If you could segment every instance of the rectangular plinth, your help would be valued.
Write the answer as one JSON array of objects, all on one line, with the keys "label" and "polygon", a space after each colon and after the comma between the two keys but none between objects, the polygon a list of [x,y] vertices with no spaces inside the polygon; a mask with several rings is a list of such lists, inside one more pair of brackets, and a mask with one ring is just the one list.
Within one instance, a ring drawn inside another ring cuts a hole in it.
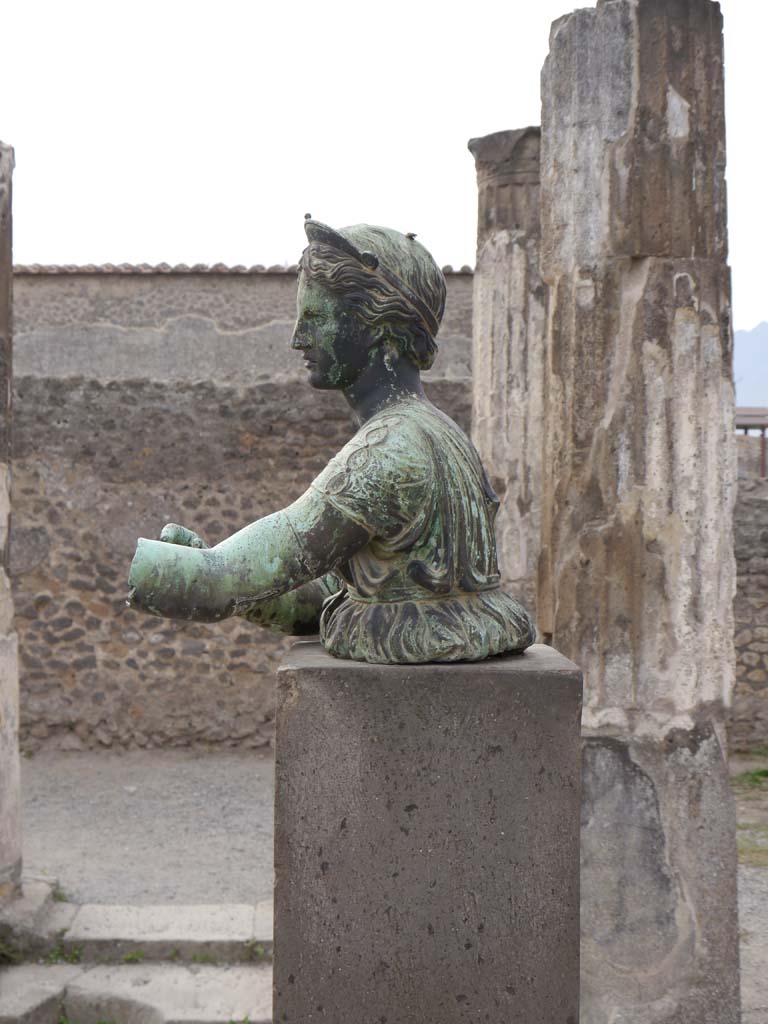
[{"label": "rectangular plinth", "polygon": [[452,1024],[487,1021],[497,1024],[574,1024],[578,1021],[580,744],[581,672],[549,647],[537,646],[522,655],[451,665],[379,666],[333,659],[315,642],[298,643],[285,658],[278,677],[275,843],[276,873],[274,1019],[277,1024]]}]

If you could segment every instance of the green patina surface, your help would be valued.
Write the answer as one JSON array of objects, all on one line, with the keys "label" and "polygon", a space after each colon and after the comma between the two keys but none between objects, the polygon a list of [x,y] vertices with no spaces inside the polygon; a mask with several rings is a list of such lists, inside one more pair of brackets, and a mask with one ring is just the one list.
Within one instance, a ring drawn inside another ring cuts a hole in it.
[{"label": "green patina surface", "polygon": [[534,627],[524,609],[500,586],[493,523],[498,505],[474,447],[457,425],[428,402],[422,389],[419,370],[430,366],[436,349],[434,338],[444,306],[445,286],[440,269],[414,237],[364,224],[338,232],[309,220],[298,293],[298,316],[291,347],[303,354],[312,387],[341,390],[360,422],[360,429],[298,500],[209,549],[195,532],[172,523],[165,527],[159,541],[140,539],[129,577],[132,605],[157,615],[212,622],[236,614],[258,625],[296,635],[319,633],[327,650],[339,657],[378,662],[472,661],[505,651],[522,651],[534,640]]}]

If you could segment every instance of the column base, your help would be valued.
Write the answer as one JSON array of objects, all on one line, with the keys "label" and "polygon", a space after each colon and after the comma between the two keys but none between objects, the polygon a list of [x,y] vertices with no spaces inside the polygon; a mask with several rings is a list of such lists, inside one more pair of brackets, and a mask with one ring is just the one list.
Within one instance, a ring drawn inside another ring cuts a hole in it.
[{"label": "column base", "polygon": [[619,1019],[630,1024],[738,1024],[740,1018],[738,932],[734,806],[725,761],[713,725],[707,722],[690,730],[676,729],[660,739],[629,740],[594,736],[584,740],[582,856],[582,1024],[610,1024]]}]

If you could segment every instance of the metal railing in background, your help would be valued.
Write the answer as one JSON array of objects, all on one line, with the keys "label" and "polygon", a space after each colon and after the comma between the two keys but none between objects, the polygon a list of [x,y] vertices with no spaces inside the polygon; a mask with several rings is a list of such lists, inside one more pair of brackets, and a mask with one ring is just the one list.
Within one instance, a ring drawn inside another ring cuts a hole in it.
[{"label": "metal railing in background", "polygon": [[760,475],[763,479],[768,475],[767,468],[766,433],[768,429],[768,408],[752,407],[737,407],[736,412],[736,430],[742,430],[746,436],[752,431],[759,431],[761,439]]}]

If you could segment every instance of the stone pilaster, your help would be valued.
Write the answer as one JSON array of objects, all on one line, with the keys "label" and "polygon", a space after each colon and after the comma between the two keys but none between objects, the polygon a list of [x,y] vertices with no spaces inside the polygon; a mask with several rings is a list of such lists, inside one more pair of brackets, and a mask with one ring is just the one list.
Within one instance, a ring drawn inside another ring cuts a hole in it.
[{"label": "stone pilaster", "polygon": [[542,275],[550,288],[545,385],[547,399],[539,627],[585,671],[585,742],[582,850],[582,1023],[735,1024],[739,1020],[735,832],[723,747],[725,714],[734,682],[732,508],[735,472],[729,267],[727,263],[722,21],[718,4],[705,0],[601,0],[594,9],[576,11],[554,23],[542,81]]},{"label": "stone pilaster", "polygon": [[546,290],[539,273],[540,208],[539,203],[539,170],[540,128],[533,127],[500,132],[470,141],[469,147],[476,161],[479,194],[477,262],[474,279],[473,318],[473,439],[501,502],[496,529],[503,582],[519,596],[529,610],[535,615],[536,573],[540,547],[541,443],[543,412],[543,344],[546,327]]},{"label": "stone pilaster", "polygon": [[13,603],[7,571],[7,560],[10,508],[10,458],[12,343],[12,276],[11,185],[14,160],[12,149],[0,143],[0,551],[2,555],[0,566],[0,905],[19,895],[21,874],[21,832],[18,733],[18,709],[19,705],[16,637],[13,622]]}]

